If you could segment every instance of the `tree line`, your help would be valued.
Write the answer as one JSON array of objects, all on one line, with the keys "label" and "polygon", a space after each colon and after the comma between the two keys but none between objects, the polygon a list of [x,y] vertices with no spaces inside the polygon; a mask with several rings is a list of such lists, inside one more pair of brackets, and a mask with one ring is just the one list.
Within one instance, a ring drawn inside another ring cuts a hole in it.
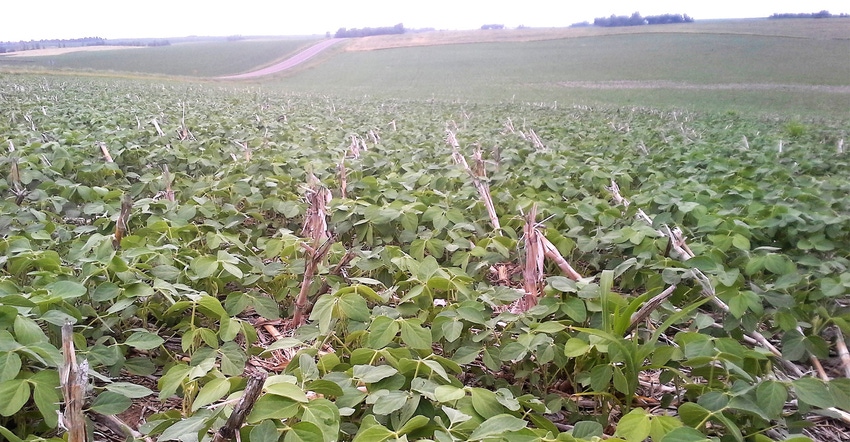
[{"label": "tree line", "polygon": [[803,18],[846,18],[850,17],[850,14],[842,13],[837,15],[831,14],[828,10],[823,10],[818,12],[812,13],[776,13],[772,14],[769,18],[774,19],[780,19]]},{"label": "tree line", "polygon": [[99,37],[83,37],[85,38],[67,39],[53,39],[31,40],[27,41],[21,40],[16,42],[10,41],[0,42],[0,53],[31,50],[49,48],[56,48],[106,45],[106,40]]},{"label": "tree line", "polygon": [[609,17],[599,17],[594,19],[593,25],[603,27],[639,26],[657,24],[690,23],[695,20],[686,14],[670,14],[656,15],[643,17],[638,11],[629,16],[618,16],[613,14]]},{"label": "tree line", "polygon": [[401,22],[391,27],[382,27],[372,28],[368,27],[364,28],[350,28],[352,29],[341,28],[337,30],[334,36],[336,38],[352,38],[378,35],[397,34],[403,34],[406,30]]}]

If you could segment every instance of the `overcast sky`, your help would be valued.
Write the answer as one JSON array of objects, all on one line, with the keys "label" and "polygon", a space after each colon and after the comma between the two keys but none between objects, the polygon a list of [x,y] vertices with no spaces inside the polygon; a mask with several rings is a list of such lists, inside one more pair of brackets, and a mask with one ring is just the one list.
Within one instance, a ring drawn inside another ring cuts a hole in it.
[{"label": "overcast sky", "polygon": [[479,28],[483,24],[503,24],[507,26],[556,27],[613,14],[626,16],[638,10],[643,16],[667,13],[685,13],[697,19],[724,18],[765,17],[775,12],[813,12],[828,10],[833,13],[850,12],[850,3],[846,0],[744,0],[735,2],[695,0],[368,0],[97,0],[15,0],[2,2],[0,8],[0,41],[34,40],[60,38],[101,37],[109,39],[154,37],[161,38],[193,35],[214,36],[243,35],[297,35],[333,33],[339,28],[391,26],[401,22],[408,28],[467,29]]}]

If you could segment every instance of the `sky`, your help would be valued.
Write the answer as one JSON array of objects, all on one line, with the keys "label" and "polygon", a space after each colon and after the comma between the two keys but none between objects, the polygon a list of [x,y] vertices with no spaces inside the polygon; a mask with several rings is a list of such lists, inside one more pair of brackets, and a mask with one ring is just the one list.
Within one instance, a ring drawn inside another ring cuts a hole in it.
[{"label": "sky", "polygon": [[101,37],[107,39],[180,37],[193,35],[204,36],[222,36],[303,35],[333,33],[341,27],[352,28],[390,26],[401,23],[407,28],[475,29],[484,24],[503,24],[508,27],[523,25],[531,27],[561,27],[603,16],[628,15],[636,11],[645,16],[669,13],[687,14],[697,19],[765,17],[777,12],[813,12],[827,10],[833,13],[850,12],[850,4],[845,0],[746,0],[734,2],[695,0],[363,0],[147,0],[138,1],[118,0],[18,0],[1,2],[0,13],[0,41]]}]

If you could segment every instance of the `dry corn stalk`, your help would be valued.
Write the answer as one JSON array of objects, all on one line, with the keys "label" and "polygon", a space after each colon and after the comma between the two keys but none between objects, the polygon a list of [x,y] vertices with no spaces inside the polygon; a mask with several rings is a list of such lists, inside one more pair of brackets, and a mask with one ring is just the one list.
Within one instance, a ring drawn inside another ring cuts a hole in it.
[{"label": "dry corn stalk", "polygon": [[164,136],[165,134],[160,127],[158,122],[155,117],[151,122],[154,126],[159,136]]},{"label": "dry corn stalk", "polygon": [[359,158],[361,149],[365,151],[369,150],[364,139],[356,134],[351,134],[351,142],[348,149],[351,153],[352,157]]},{"label": "dry corn stalk", "polygon": [[[695,257],[694,253],[688,246],[681,230],[677,226],[672,229],[665,225],[657,232],[668,238],[670,248],[678,254],[683,261]],[[783,357],[781,351],[772,344],[759,331],[753,331],[746,334],[764,348],[769,350],[789,372],[799,377],[803,375],[798,367]],[[701,286],[703,294],[711,298],[711,302],[726,313],[730,312],[729,306],[724,302],[716,297],[714,288],[707,276],[697,268],[688,271]],[[810,360],[822,379],[826,379],[827,377],[819,361],[815,356],[810,354]],[[612,179],[612,186],[608,190],[612,192],[614,201],[621,197],[623,205],[629,205],[628,200],[619,195],[619,188]],[[637,217],[652,227],[653,220],[640,209]],[[802,334],[802,329],[798,326],[796,330]]]},{"label": "dry corn stalk", "polygon": [[850,352],[848,352],[847,346],[840,328],[835,327],[835,333],[836,331],[835,339],[837,351],[840,358],[845,377],[850,378]]},{"label": "dry corn stalk", "polygon": [[304,274],[300,290],[295,302],[295,307],[291,327],[296,328],[304,324],[308,313],[309,289],[319,265],[329,250],[332,243],[327,227],[327,205],[331,199],[330,191],[319,183],[317,178],[310,174],[310,184],[305,195],[308,205],[302,228],[302,234],[308,242],[301,245],[306,250]]},{"label": "dry corn stalk", "polygon": [[185,123],[185,101],[182,104],[182,109],[181,126],[177,130],[178,138],[181,140],[195,140],[194,136],[188,128]]},{"label": "dry corn stalk", "polygon": [[541,239],[543,236],[537,228],[536,222],[537,212],[537,206],[535,203],[525,216],[525,223],[523,230],[525,261],[523,269],[523,276],[525,295],[520,300],[517,306],[518,311],[526,311],[530,308],[536,305],[542,292],[542,288],[545,252],[543,243]]},{"label": "dry corn stalk", "polygon": [[347,172],[344,161],[346,160],[344,154],[337,166],[337,170],[339,175],[340,187],[340,198],[347,198],[347,190],[346,192],[347,184]]},{"label": "dry corn stalk", "polygon": [[376,129],[371,129],[368,133],[374,145],[377,145],[380,141],[380,134],[378,130]]},{"label": "dry corn stalk", "polygon": [[113,237],[113,246],[115,250],[118,250],[122,239],[128,230],[128,223],[133,203],[132,199],[129,194],[125,194],[122,200],[120,212],[117,220]]},{"label": "dry corn stalk", "polygon": [[535,203],[525,217],[525,223],[523,229],[523,239],[525,259],[523,274],[525,296],[520,299],[513,310],[521,312],[526,311],[537,304],[537,301],[542,293],[545,257],[552,260],[567,277],[575,281],[581,280],[581,275],[575,270],[541,231],[540,226],[536,221],[538,209]]},{"label": "dry corn stalk", "polygon": [[165,187],[165,196],[166,200],[173,202],[175,201],[175,194],[172,188],[172,181],[169,169],[167,165],[163,165],[163,180]]},{"label": "dry corn stalk", "polygon": [[542,243],[545,257],[555,262],[564,275],[574,281],[580,280],[581,276],[569,263],[561,254],[553,243],[547,238],[544,235],[540,234],[540,240]]},{"label": "dry corn stalk", "polygon": [[[249,147],[247,143],[243,143],[235,140],[231,141],[236,145],[242,149],[245,161],[249,162],[251,160],[252,156],[252,152],[250,147]],[[235,162],[236,158],[235,154],[231,154],[231,156],[234,160]]]},{"label": "dry corn stalk", "polygon": [[486,169],[480,148],[477,148],[473,153],[473,157],[475,161],[475,171],[470,167],[465,158],[459,151],[459,144],[454,133],[450,130],[447,130],[447,142],[452,148],[452,158],[456,164],[461,165],[471,178],[474,186],[477,190],[485,206],[492,225],[497,234],[501,236],[501,228],[499,220],[497,216],[490,192],[489,185],[487,182]]},{"label": "dry corn stalk", "polygon": [[632,315],[631,322],[628,328],[626,329],[625,334],[627,336],[636,328],[638,324],[644,320],[659,306],[668,298],[672,295],[676,288],[676,285],[672,285],[652,298],[646,301],[637,312]]},{"label": "dry corn stalk", "polygon": [[66,323],[62,328],[62,343],[63,363],[60,373],[60,385],[64,402],[64,409],[60,417],[60,427],[68,431],[68,442],[86,442],[86,421],[83,412],[84,398],[88,380],[88,363],[85,359],[79,364],[77,363],[73,339],[73,329],[71,323]]},{"label": "dry corn stalk", "polygon": [[11,162],[9,180],[12,185],[12,194],[16,197],[15,201],[17,205],[21,205],[24,199],[27,195],[29,193],[26,189],[22,184],[20,178],[20,174],[17,159],[13,158]]},{"label": "dry corn stalk", "polygon": [[213,439],[213,442],[223,442],[231,440],[235,438],[239,441],[238,433],[246,418],[250,413],[254,405],[262,392],[263,386],[267,377],[264,372],[252,374],[249,378],[245,389],[236,406],[224,425],[218,430]]},{"label": "dry corn stalk", "polygon": [[96,143],[98,144],[104,158],[104,161],[108,163],[112,163],[114,162],[112,157],[107,146],[104,142],[100,142]]},{"label": "dry corn stalk", "polygon": [[547,150],[547,148],[540,138],[533,129],[529,129],[529,138],[534,146],[538,151],[543,151]]}]

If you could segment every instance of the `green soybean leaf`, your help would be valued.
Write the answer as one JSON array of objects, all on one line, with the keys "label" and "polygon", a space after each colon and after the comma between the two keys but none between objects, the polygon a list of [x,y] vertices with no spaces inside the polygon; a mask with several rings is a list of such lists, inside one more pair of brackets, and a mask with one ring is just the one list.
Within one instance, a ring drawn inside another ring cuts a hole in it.
[{"label": "green soybean leaf", "polygon": [[622,438],[630,442],[639,442],[644,440],[650,435],[651,427],[651,417],[646,411],[640,408],[636,408],[621,418],[618,424],[614,435]]},{"label": "green soybean leaf", "polygon": [[30,387],[28,382],[23,379],[13,379],[0,383],[0,415],[5,416],[11,416],[18,412],[28,400],[30,396]]},{"label": "green soybean leaf", "polygon": [[369,365],[354,365],[352,377],[359,379],[365,383],[374,383],[394,375],[399,371],[388,365],[373,366]]},{"label": "green soybean leaf", "polygon": [[756,396],[758,403],[769,417],[771,419],[776,419],[780,417],[782,413],[787,397],[787,390],[783,383],[769,380],[765,380],[760,383],[756,390]]},{"label": "green soybean leaf", "polygon": [[87,290],[85,286],[75,281],[66,280],[64,281],[59,281],[49,284],[46,288],[52,293],[59,296],[63,299],[72,299],[80,297],[86,294]]},{"label": "green soybean leaf", "polygon": [[417,319],[406,319],[404,320],[400,320],[401,336],[403,342],[408,346],[415,349],[430,349],[432,344],[432,338],[430,330],[421,326],[421,321]]},{"label": "green soybean leaf", "polygon": [[153,394],[153,391],[145,386],[134,384],[127,382],[115,382],[104,386],[108,390],[117,393],[129,398],[141,398]]},{"label": "green soybean leaf", "polygon": [[15,378],[19,373],[22,366],[21,358],[14,352],[2,352],[0,355],[0,382],[4,382]]},{"label": "green soybean leaf", "polygon": [[193,259],[190,264],[190,267],[198,278],[207,278],[212,276],[218,269],[219,263],[214,256],[203,256]]},{"label": "green soybean leaf", "polygon": [[192,412],[196,411],[205,406],[211,404],[225,396],[229,391],[231,386],[230,382],[224,378],[215,378],[204,385],[200,390],[192,403]]},{"label": "green soybean leaf", "polygon": [[472,400],[472,406],[477,413],[486,419],[499,415],[508,410],[499,402],[498,398],[494,392],[481,388],[476,387],[470,389]]},{"label": "green soybean leaf", "polygon": [[280,432],[277,428],[272,420],[264,420],[258,425],[251,429],[250,434],[249,432],[250,441],[267,442],[277,442],[280,437]]},{"label": "green soybean leaf", "polygon": [[386,316],[377,316],[372,322],[369,328],[369,336],[368,343],[369,347],[378,350],[387,346],[396,336],[401,328],[398,323],[393,319]]},{"label": "green soybean leaf", "polygon": [[279,382],[269,385],[265,388],[267,393],[288,398],[294,401],[304,403],[308,402],[308,398],[302,389],[296,385],[286,382]]},{"label": "green soybean leaf", "polygon": [[604,429],[600,423],[593,421],[580,421],[575,424],[572,433],[573,436],[580,439],[590,439],[594,437],[602,437]]},{"label": "green soybean leaf", "polygon": [[263,395],[257,401],[251,411],[246,420],[249,423],[256,423],[266,419],[287,419],[296,415],[300,407],[299,403],[288,398],[275,395]]},{"label": "green soybean leaf", "polygon": [[834,406],[826,383],[818,379],[810,377],[804,377],[792,381],[792,385],[797,398],[801,401],[813,406],[821,408],[829,408]]},{"label": "green soybean leaf", "polygon": [[482,440],[495,435],[504,435],[510,432],[522,430],[527,427],[527,422],[523,420],[508,414],[500,414],[487,419],[474,430],[470,436],[469,440],[472,441]]},{"label": "green soybean leaf", "polygon": [[91,406],[91,410],[95,411],[102,414],[113,415],[121,413],[127,410],[132,404],[131,399],[121,394],[109,391],[102,392],[96,397]]},{"label": "green soybean leaf", "polygon": [[681,427],[672,430],[661,439],[661,442],[711,442],[712,439],[709,438],[702,433],[693,428],[687,427]]},{"label": "green soybean leaf", "polygon": [[145,331],[136,331],[123,342],[125,344],[138,349],[145,350],[150,350],[158,347],[164,343],[164,339],[153,333]]},{"label": "green soybean leaf", "polygon": [[450,385],[441,385],[436,388],[434,392],[435,397],[438,402],[451,402],[456,401],[466,396],[466,392],[464,389]]},{"label": "green soybean leaf", "polygon": [[310,422],[298,422],[290,427],[290,429],[286,434],[284,438],[284,442],[325,442],[324,436],[321,429],[316,425]]}]

